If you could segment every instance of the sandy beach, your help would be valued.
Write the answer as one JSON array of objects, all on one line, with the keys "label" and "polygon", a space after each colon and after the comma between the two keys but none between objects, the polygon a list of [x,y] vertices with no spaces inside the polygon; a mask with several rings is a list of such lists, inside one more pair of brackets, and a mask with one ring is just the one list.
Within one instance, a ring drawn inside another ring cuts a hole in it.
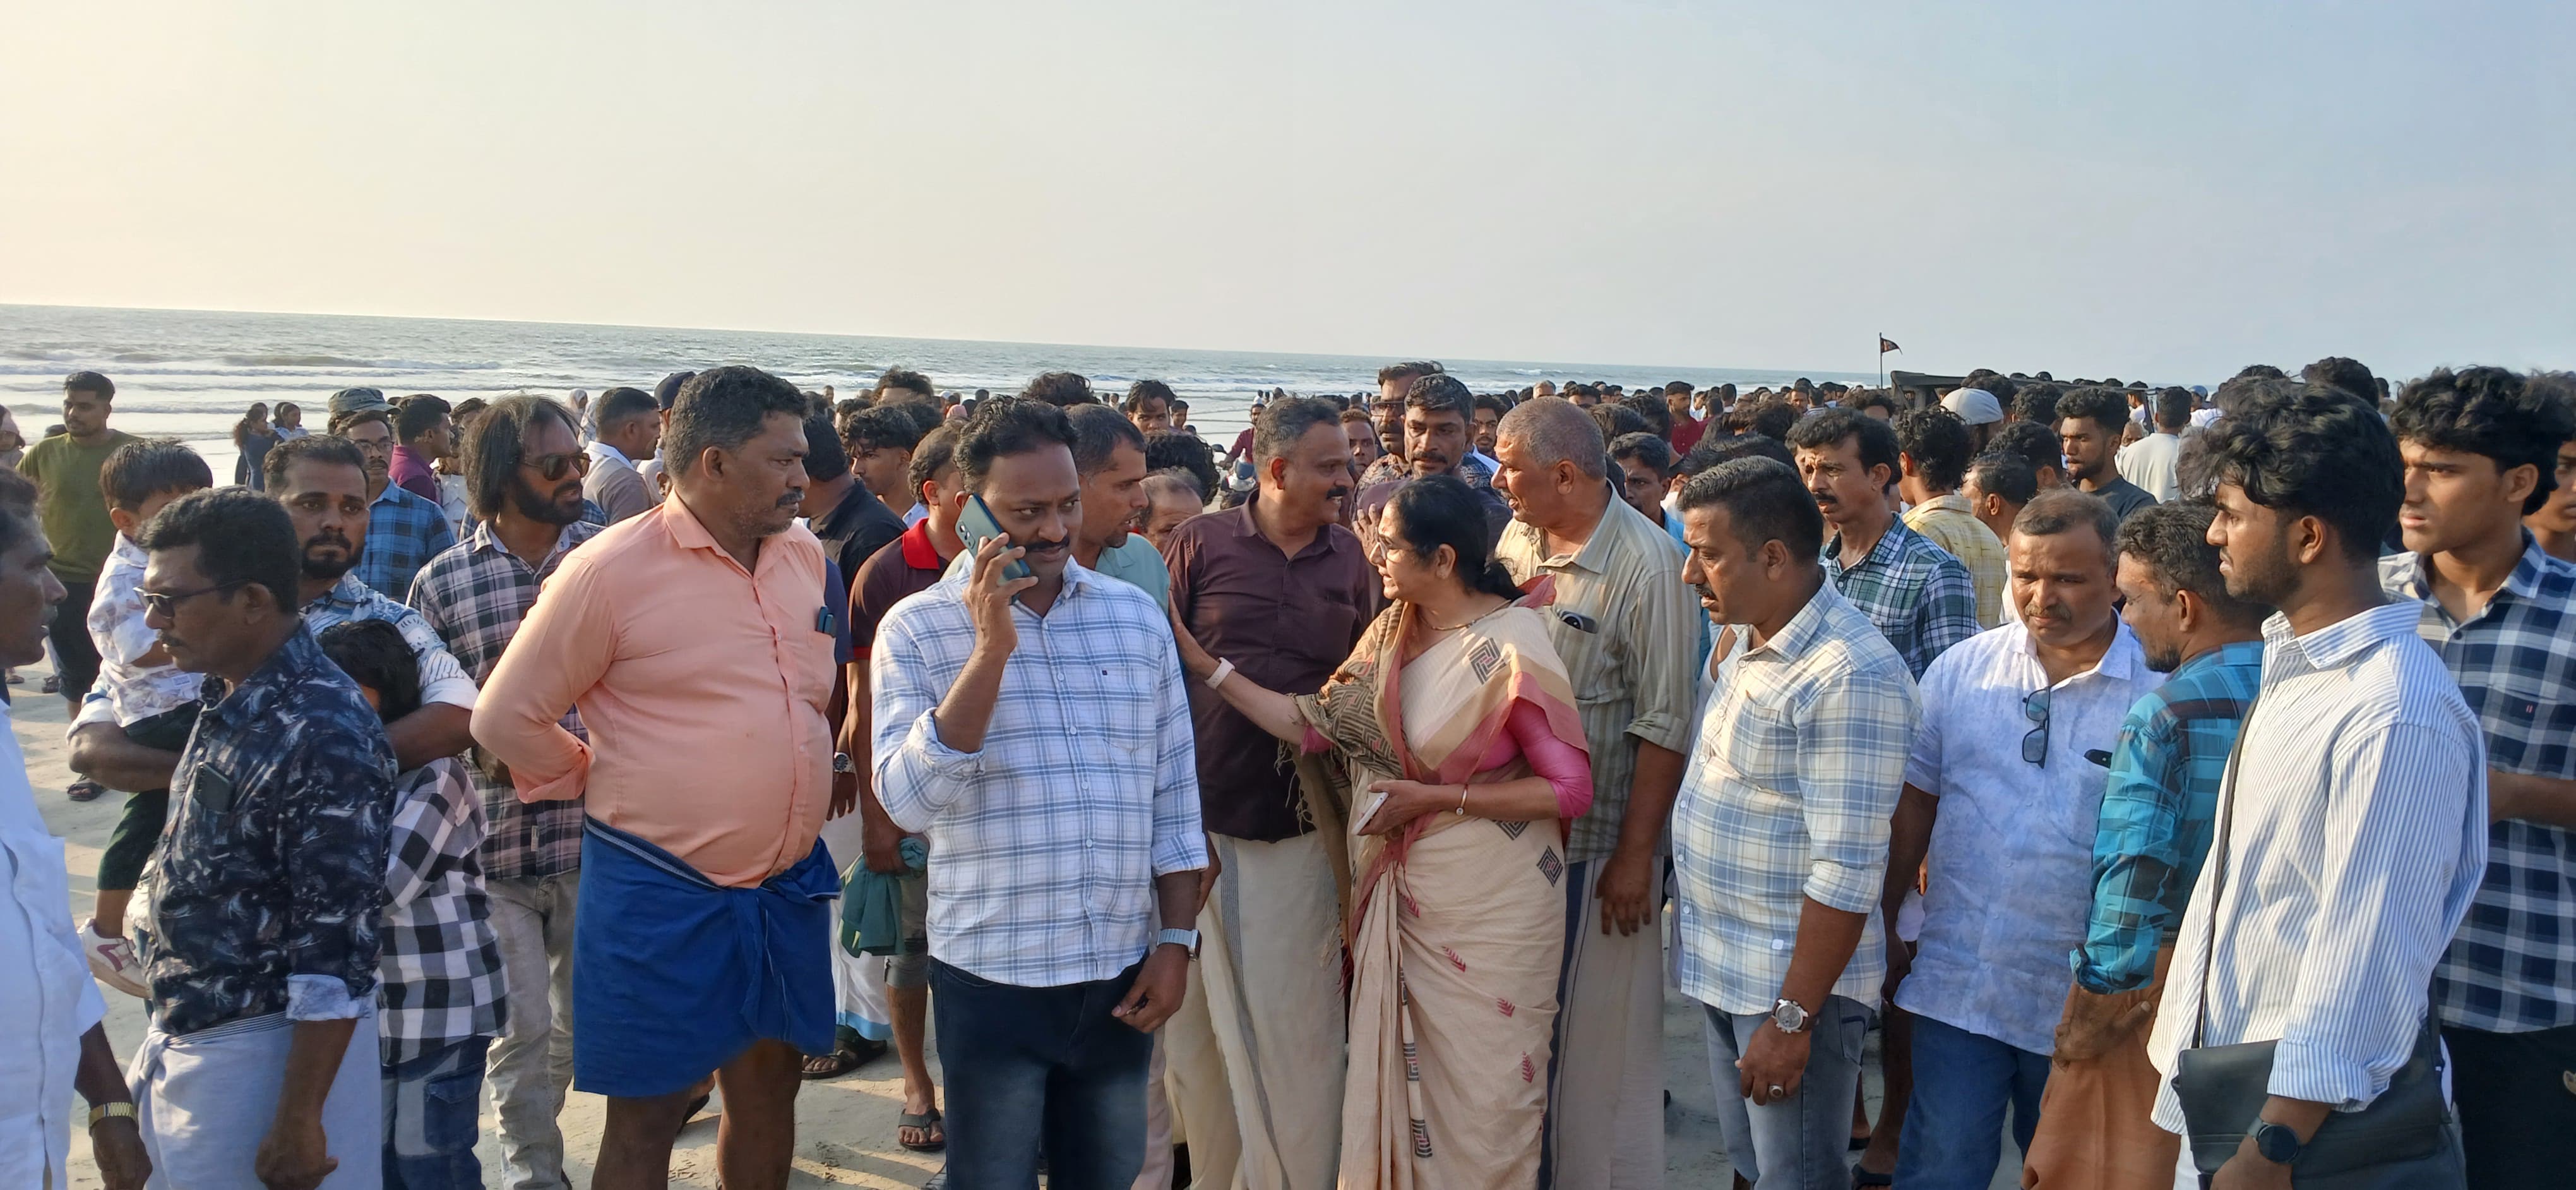
[{"label": "sandy beach", "polygon": [[[940,1155],[907,1152],[894,1142],[901,1101],[899,1066],[890,1054],[838,1079],[807,1083],[797,1100],[798,1138],[791,1186],[918,1187],[940,1169]],[[38,693],[43,666],[21,669],[27,684],[13,688],[12,720],[40,809],[50,828],[65,839],[75,919],[91,913],[97,860],[122,809],[123,795],[111,792],[87,804],[70,802],[61,792],[73,779],[65,763],[65,708],[61,698]],[[1667,1184],[1676,1187],[1725,1187],[1728,1183],[1722,1140],[1712,1109],[1711,1086],[1697,1003],[1667,992],[1663,1057],[1673,1101],[1666,1113]],[[604,1100],[575,1091],[561,1116],[569,1174],[576,1186],[587,1186],[601,1131]],[[674,1149],[671,1184],[713,1188],[718,1103],[684,1128]],[[107,1030],[120,1059],[130,1056],[145,1030],[141,1000],[101,987],[108,1002]],[[496,1120],[486,1103],[479,1150],[488,1186],[500,1186]],[[70,1185],[75,1190],[101,1186],[80,1129],[74,1129]],[[2018,1185],[2018,1164],[2007,1140],[2005,1160],[1993,1184],[1999,1188]],[[1874,1060],[1865,1077],[1874,1114],[1879,1092]]]}]

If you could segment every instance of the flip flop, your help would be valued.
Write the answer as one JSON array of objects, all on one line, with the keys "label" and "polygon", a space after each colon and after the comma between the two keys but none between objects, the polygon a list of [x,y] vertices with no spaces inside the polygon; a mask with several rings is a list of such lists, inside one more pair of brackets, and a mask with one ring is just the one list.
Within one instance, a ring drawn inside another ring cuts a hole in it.
[{"label": "flip flop", "polygon": [[1876,1173],[1854,1166],[1852,1186],[1857,1190],[1866,1187],[1884,1187],[1893,1185],[1893,1173]]},{"label": "flip flop", "polygon": [[898,1122],[899,1130],[905,1128],[920,1129],[927,1135],[932,1129],[937,1129],[937,1139],[916,1143],[903,1140],[898,1131],[898,1144],[905,1149],[918,1152],[936,1152],[944,1150],[946,1143],[942,1113],[935,1107],[925,1113],[900,1113]]},{"label": "flip flop", "polygon": [[807,1080],[821,1080],[839,1077],[883,1055],[889,1046],[885,1041],[863,1041],[860,1049],[840,1048],[830,1054],[811,1056],[806,1059],[801,1076]]}]

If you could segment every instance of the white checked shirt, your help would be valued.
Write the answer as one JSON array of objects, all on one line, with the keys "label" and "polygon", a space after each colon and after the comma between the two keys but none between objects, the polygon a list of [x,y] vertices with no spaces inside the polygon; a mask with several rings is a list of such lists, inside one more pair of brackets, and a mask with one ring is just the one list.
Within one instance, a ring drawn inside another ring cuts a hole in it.
[{"label": "white checked shirt", "polygon": [[497,936],[490,925],[485,887],[476,853],[485,833],[481,799],[457,758],[441,758],[398,778],[387,848],[387,896],[380,925],[379,1037],[382,1061],[389,1065],[418,1057],[439,1045],[478,1036],[498,1036],[505,1022],[504,981]]},{"label": "white checked shirt", "polygon": [[[1895,997],[1900,1008],[2032,1053],[2048,1055],[2073,975],[2067,956],[2084,942],[2093,895],[2092,857],[2109,769],[2086,754],[2115,748],[2129,709],[2164,680],[2146,666],[2140,645],[2124,623],[2094,668],[2051,685],[2025,626],[2016,621],[1979,634],[1935,659],[1922,680],[1923,720],[1904,781],[1940,798],[1928,854],[1929,881],[1917,958]],[[2042,765],[2023,760],[2022,741],[2036,725],[2023,711],[2027,697],[2049,688],[2048,731]]]},{"label": "white checked shirt", "polygon": [[1906,664],[1869,619],[1826,582],[1802,610],[1760,647],[1738,650],[1726,659],[1705,710],[1673,811],[1674,856],[1678,890],[1679,982],[1684,992],[1720,1011],[1738,1015],[1767,1012],[1781,992],[1805,899],[1865,917],[1862,937],[1831,993],[1875,1006],[1886,970],[1880,906],[1889,851],[1889,825],[1922,709]]},{"label": "white checked shirt", "polygon": [[1005,669],[981,752],[961,754],[941,741],[932,712],[960,674],[977,640],[960,575],[898,602],[882,620],[871,656],[876,789],[893,822],[930,840],[928,924],[931,956],[980,978],[1028,988],[1110,979],[1145,955],[1160,928],[1154,878],[1206,866],[1192,726],[1168,619],[1144,591],[1068,561],[1063,590],[1044,617],[1013,604],[1018,643]]},{"label": "white checked shirt", "polygon": [[2484,871],[2488,841],[2485,754],[2480,731],[2442,659],[2416,635],[2422,605],[2401,599],[2299,637],[2277,613],[2266,624],[2262,690],[2241,734],[2233,794],[2218,808],[2226,854],[2214,851],[2194,890],[2149,1043],[2149,1056],[2162,1076],[2153,1119],[2168,1131],[2182,1132],[2185,1121],[2169,1080],[2208,1003],[2204,1046],[2279,1040],[2268,1093],[2358,1110],[2379,1096],[2409,1056],[2425,1015],[2431,974],[2468,910]]}]

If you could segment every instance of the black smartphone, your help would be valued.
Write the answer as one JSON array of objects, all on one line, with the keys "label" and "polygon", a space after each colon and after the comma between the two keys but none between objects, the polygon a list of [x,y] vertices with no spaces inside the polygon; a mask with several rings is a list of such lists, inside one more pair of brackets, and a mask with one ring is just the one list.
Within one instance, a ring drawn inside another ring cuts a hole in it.
[{"label": "black smartphone", "polygon": [[[970,500],[960,517],[957,530],[969,558],[979,553],[985,541],[995,538],[1009,539],[979,494],[970,496]],[[1002,576],[1005,582],[1033,577],[1033,573],[1023,560],[1014,560],[1006,565]]]}]

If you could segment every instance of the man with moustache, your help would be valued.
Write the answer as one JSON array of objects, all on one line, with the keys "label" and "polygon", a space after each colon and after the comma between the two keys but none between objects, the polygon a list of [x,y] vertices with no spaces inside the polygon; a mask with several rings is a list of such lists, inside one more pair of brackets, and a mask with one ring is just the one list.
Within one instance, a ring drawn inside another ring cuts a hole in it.
[{"label": "man with moustache", "polygon": [[1933,662],[1921,681],[1922,720],[1893,822],[1884,909],[1891,925],[1919,870],[1930,882],[1917,955],[1890,949],[1896,1003],[1913,1016],[1913,1084],[1894,1173],[1896,1185],[1932,1190],[1985,1187],[1993,1178],[2006,1110],[2022,1150],[2029,1149],[2067,983],[2067,954],[2083,942],[2091,889],[2092,844],[2108,771],[2097,758],[2116,743],[2127,712],[2163,679],[2148,668],[2136,638],[2114,613],[2117,517],[2099,497],[2066,489],[2041,495],[2021,512],[2011,544],[2009,588],[2021,618],[1950,649]]},{"label": "man with moustache", "polygon": [[[380,1185],[383,1118],[375,1010],[395,761],[384,729],[354,683],[323,653],[298,605],[297,527],[272,499],[238,486],[184,496],[143,525],[145,620],[176,667],[206,675],[204,706],[172,780],[171,815],[154,861],[151,905],[134,930],[148,986],[149,1026],[129,1071],[140,1130],[158,1183],[177,1186],[370,1187]],[[363,519],[362,470],[346,442],[305,437],[282,446],[323,442],[346,456],[335,464],[292,456],[289,473],[345,469],[356,516]]]},{"label": "man with moustache", "polygon": [[2055,1034],[2052,1070],[2042,1100],[2040,1123],[2023,1162],[2025,1184],[2038,1190],[2161,1190],[2170,1184],[2179,1140],[2151,1123],[2157,1078],[2146,1052],[2147,1033],[2180,925],[2207,852],[2226,764],[2261,677],[2263,608],[2228,595],[2206,534],[2215,512],[2206,502],[2149,506],[2122,522],[2117,544],[2122,618],[2137,638],[2148,668],[2170,676],[2129,710],[2114,748],[2093,845],[2093,886],[2083,945],[2071,954],[2076,979]]},{"label": "man with moustache", "polygon": [[[1071,556],[1083,504],[1074,433],[1061,410],[1030,400],[985,401],[966,419],[954,454],[961,486],[989,507],[1004,535],[983,542],[968,567],[891,609],[871,653],[876,791],[896,826],[929,835],[929,940],[947,1104],[951,1176],[962,1186],[1032,1186],[1043,1145],[1053,1184],[1095,1190],[1131,1184],[1142,1166],[1150,1035],[1183,1003],[1205,860],[1191,729],[1168,618],[1144,592],[1083,567]],[[1014,561],[1028,573],[1004,578]]]},{"label": "man with moustache", "polygon": [[[2154,1120],[2176,1134],[2188,1123],[2171,1081],[2185,1049],[2277,1040],[2263,1104],[2236,1150],[2208,1181],[2221,1190],[2291,1187],[2294,1165],[2330,1114],[2371,1105],[2401,1080],[2430,1095],[2441,1075],[2428,989],[2485,876],[2490,824],[2481,726],[2442,660],[2420,637],[2423,606],[2385,594],[2378,551],[2403,502],[2404,459],[2387,423],[2367,400],[2320,383],[2249,380],[2223,420],[2205,432],[2218,512],[2209,532],[2230,595],[2278,609],[2265,623],[2264,681],[2245,722],[2210,857],[2192,896],[2148,1047],[2161,1076]],[[2460,1138],[2447,1127],[2423,1161],[2371,1169],[2383,1185],[2462,1185]],[[2176,1185],[2201,1185],[2201,1169],[2179,1161]]]},{"label": "man with moustache", "polygon": [[[1340,984],[1340,918],[1333,851],[1346,841],[1319,833],[1305,802],[1308,785],[1301,766],[1282,769],[1277,741],[1209,689],[1191,690],[1202,816],[1219,876],[1198,921],[1201,947],[1184,1008],[1164,1037],[1196,1184],[1268,1189],[1329,1186],[1338,1166],[1344,1030]],[[1380,584],[1355,534],[1336,523],[1350,483],[1340,411],[1328,400],[1296,396],[1272,403],[1255,421],[1251,451],[1259,487],[1246,504],[1182,524],[1167,548],[1174,619],[1202,648],[1269,690],[1313,694],[1343,661],[1378,608]]]},{"label": "man with moustache", "polygon": [[294,593],[306,624],[315,633],[344,621],[379,620],[394,624],[413,649],[420,673],[420,709],[382,727],[404,772],[471,747],[470,718],[478,694],[475,683],[420,614],[361,582],[353,570],[370,542],[371,510],[367,465],[360,449],[344,438],[326,435],[282,441],[263,459],[267,496],[284,506],[300,543],[299,583]]},{"label": "man with moustache", "polygon": [[1898,519],[1884,494],[1901,472],[1899,441],[1889,422],[1833,408],[1802,419],[1788,432],[1799,470],[1834,533],[1825,546],[1829,574],[1845,597],[1870,616],[1919,678],[1944,651],[1978,633],[1975,586],[1965,566]]},{"label": "man with moustache", "polygon": [[2540,1184],[2576,1166],[2576,1100],[2563,1081],[2576,1067],[2576,892],[2567,859],[2576,849],[2576,665],[2576,566],[2545,554],[2521,522],[2550,499],[2561,449],[2576,433],[2576,410],[2505,368],[2439,369],[2407,386],[2390,420],[2406,469],[2398,529],[2409,552],[2381,559],[2381,578],[2391,596],[2421,604],[2418,634],[2443,657],[2481,726],[2487,751],[2488,865],[2468,920],[2434,972],[2434,1002],[2453,1061],[2464,1152],[2471,1186]]},{"label": "man with moustache", "polygon": [[1374,548],[1375,526],[1385,505],[1406,482],[1431,475],[1454,474],[1467,481],[1485,504],[1490,531],[1499,539],[1512,514],[1510,506],[1480,478],[1472,478],[1468,460],[1470,420],[1474,398],[1465,383],[1437,371],[1416,377],[1403,394],[1403,435],[1407,446],[1396,477],[1373,483],[1364,475],[1357,498],[1356,521],[1364,544]]},{"label": "man with moustache", "polygon": [[[582,799],[529,803],[520,801],[505,769],[478,747],[467,770],[483,804],[487,831],[478,855],[502,956],[507,1013],[503,1034],[491,1048],[487,1080],[498,1119],[505,1184],[520,1190],[562,1190],[567,1186],[558,1116],[572,1080],[571,978],[584,810]],[[487,682],[545,582],[573,549],[600,533],[602,526],[582,521],[586,456],[569,412],[542,397],[519,395],[496,400],[470,428],[461,450],[475,525],[466,540],[431,561],[414,581],[411,605],[478,682]],[[567,709],[561,722],[578,737],[582,731],[578,714]],[[613,409],[614,390],[599,402],[603,414]]]},{"label": "man with moustache", "polygon": [[1848,1128],[1841,1110],[1859,1091],[1863,1042],[1884,976],[1885,950],[1877,907],[1888,861],[1887,832],[1921,709],[1912,675],[1873,624],[1825,579],[1820,559],[1823,518],[1791,468],[1770,459],[1743,459],[1718,466],[1684,485],[1681,517],[1691,554],[1683,569],[1713,623],[1734,626],[1744,640],[1720,662],[1673,814],[1680,987],[1700,1003],[1722,1130],[1739,1186],[1844,1185]]},{"label": "man with moustache", "polygon": [[1663,963],[1657,919],[1667,870],[1665,828],[1691,732],[1700,616],[1693,614],[1671,538],[1613,493],[1602,435],[1594,419],[1568,402],[1545,398],[1514,408],[1500,426],[1498,482],[1515,514],[1495,553],[1517,583],[1552,586],[1547,629],[1573,684],[1591,761],[1594,801],[1567,831],[1564,965],[1552,1058],[1541,1184],[1570,1188],[1659,1185],[1664,1170],[1661,1049]]},{"label": "man with moustache", "polygon": [[[821,938],[839,885],[818,839],[837,768],[826,707],[833,687],[836,610],[822,599],[826,559],[817,539],[794,522],[806,495],[807,401],[793,385],[752,367],[728,366],[699,373],[681,388],[664,443],[673,492],[657,509],[612,527],[560,564],[496,668],[475,719],[476,737],[509,771],[523,802],[586,798],[581,900],[575,932],[575,1086],[610,1098],[594,1184],[619,1190],[666,1184],[671,1146],[699,1081],[712,1069],[728,1108],[715,1162],[723,1182],[738,1188],[778,1188],[788,1177],[803,1056],[833,1049],[831,976]],[[587,742],[560,724],[565,706],[580,708]]]},{"label": "man with moustache", "polygon": [[379,390],[364,387],[339,390],[330,397],[329,433],[355,446],[363,460],[368,527],[361,535],[369,547],[352,560],[358,582],[397,603],[407,597],[412,579],[422,565],[454,544],[454,533],[440,504],[391,482],[390,470],[395,441],[393,409]]}]

